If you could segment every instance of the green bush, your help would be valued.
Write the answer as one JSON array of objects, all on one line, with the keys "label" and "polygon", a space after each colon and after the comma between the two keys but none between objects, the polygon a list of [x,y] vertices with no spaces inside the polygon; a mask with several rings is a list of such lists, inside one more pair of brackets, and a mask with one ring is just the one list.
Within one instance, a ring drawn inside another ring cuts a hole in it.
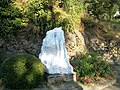
[{"label": "green bush", "polygon": [[0,3],[0,26],[1,24],[0,29],[0,38],[7,38],[15,34],[20,32],[20,31],[24,26],[24,22],[25,24],[24,19],[25,21],[25,16],[23,12],[24,12],[25,7],[24,6],[20,6],[17,2],[16,0],[1,0]]},{"label": "green bush", "polygon": [[119,2],[119,0],[86,0],[85,3],[88,13],[93,17],[100,20],[109,20],[113,18],[113,16],[118,9],[120,5]]},{"label": "green bush", "polygon": [[5,7],[9,5],[10,3],[14,1],[15,0],[0,0],[0,5],[1,7]]},{"label": "green bush", "polygon": [[[76,25],[74,24],[78,24],[79,21],[80,23],[80,12],[81,8],[78,8],[80,4],[81,3],[75,4],[77,3],[69,3],[71,4],[67,3],[71,1],[72,0],[67,0],[67,2],[64,0],[58,1],[60,0],[48,0],[44,1],[34,0],[30,0],[28,3],[28,8],[29,6],[28,10],[27,15],[29,19],[30,23],[32,23],[36,25],[39,25],[40,29],[40,33],[44,33],[48,30],[50,30],[56,27],[60,27],[62,26],[64,31],[68,31],[69,32],[74,31]],[[72,10],[70,9],[71,7],[70,7],[72,4]],[[73,0],[76,1],[78,2],[78,0]],[[61,5],[61,6],[58,5],[62,4]]]},{"label": "green bush", "polygon": [[81,57],[78,57],[76,62],[73,64],[74,70],[77,74],[77,81],[82,82],[84,84],[94,82],[94,80],[97,80],[97,78],[106,78],[111,79],[112,76],[113,78],[114,72],[113,74],[112,66],[110,66],[107,62],[102,59],[103,58],[99,56],[95,53],[87,53]]},{"label": "green bush", "polygon": [[43,81],[44,67],[42,63],[41,63],[39,59],[34,56],[27,54],[19,54],[12,56],[8,58],[2,63],[0,71],[0,75],[4,84],[5,84],[5,87],[15,89],[27,89],[35,87],[40,83]]},{"label": "green bush", "polygon": [[21,0],[23,1],[15,0],[1,0],[0,3],[0,25],[1,23],[0,32],[0,38],[8,38],[13,35],[16,35],[22,32],[26,31],[28,30],[25,30],[27,26],[31,25],[32,24],[34,26],[38,26],[39,30],[36,32],[39,34],[43,34],[43,36],[46,32],[47,31],[52,29],[56,27],[63,27],[63,30],[66,31],[70,32],[79,27],[80,23],[80,13],[83,12],[84,8],[82,7],[84,6],[83,3],[84,0],[78,1],[80,0]]}]

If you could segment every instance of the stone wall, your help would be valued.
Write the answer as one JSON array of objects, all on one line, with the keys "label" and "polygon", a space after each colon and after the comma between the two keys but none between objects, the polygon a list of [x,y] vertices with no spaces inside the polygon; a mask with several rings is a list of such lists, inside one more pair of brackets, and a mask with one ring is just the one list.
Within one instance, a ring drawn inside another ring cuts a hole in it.
[{"label": "stone wall", "polygon": [[[41,49],[40,49],[42,45],[42,38],[41,36],[34,33],[27,32],[27,33],[22,34],[18,34],[16,37],[14,36],[8,39],[9,40],[4,40],[0,39],[0,57],[4,59],[5,58],[6,58],[11,55],[18,53],[25,52],[35,55],[38,57],[39,53],[40,53]],[[74,56],[76,56],[77,53],[81,53],[85,51],[86,47],[84,42],[84,38],[82,34],[78,31],[76,29],[74,34],[70,33],[66,33],[65,36],[66,46],[69,59],[70,58]]]},{"label": "stone wall", "polygon": [[107,38],[110,36],[107,36],[107,37],[102,40],[101,40],[98,38],[94,38],[90,39],[90,44],[91,48],[90,49],[96,52],[103,57],[103,59],[109,62],[113,62],[111,63],[115,62],[113,63],[118,63],[119,60],[120,62],[120,39],[119,41],[120,37],[118,38],[113,39],[115,38],[113,38],[114,36],[110,38]]},{"label": "stone wall", "polygon": [[[110,62],[115,61],[113,62],[118,62],[120,59],[120,35],[116,36],[117,35],[113,35],[117,37],[115,38],[114,39],[111,35],[109,39],[108,36],[102,38],[95,37],[92,35],[90,35],[94,37],[89,37],[88,36],[88,35],[84,33],[82,33],[77,30],[75,30],[75,33],[65,33],[65,43],[67,51],[67,56],[68,54],[69,59],[73,60],[78,56],[76,55],[80,55],[89,49],[89,50],[96,51],[99,55],[103,56],[104,59]],[[38,57],[39,53],[40,53],[41,49],[40,49],[42,45],[42,37],[40,35],[33,33],[28,33],[28,32],[23,34],[19,34],[15,37],[12,37],[7,40],[4,40],[0,39],[0,60],[9,57],[11,55],[22,52],[26,52],[34,55]]]},{"label": "stone wall", "polygon": [[84,35],[80,32],[77,30],[76,29],[74,34],[72,33],[68,33],[64,36],[66,36],[66,46],[68,55],[71,60],[75,59],[77,56],[77,55],[81,55],[83,53],[87,50],[85,42]]},{"label": "stone wall", "polygon": [[18,53],[24,53],[25,52],[38,56],[39,52],[40,52],[40,48],[42,44],[42,40],[40,36],[36,36],[31,34],[26,35],[28,36],[23,35],[19,35],[16,37],[12,37],[7,40],[4,40],[0,39],[0,57],[4,59],[5,58],[9,57],[11,55]]}]

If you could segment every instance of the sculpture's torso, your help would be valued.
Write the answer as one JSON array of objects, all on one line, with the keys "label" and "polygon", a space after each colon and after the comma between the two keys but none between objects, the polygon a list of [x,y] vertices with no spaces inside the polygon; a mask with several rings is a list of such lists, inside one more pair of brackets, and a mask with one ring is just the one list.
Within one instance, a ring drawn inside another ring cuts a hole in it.
[{"label": "sculpture's torso", "polygon": [[48,73],[53,74],[57,73],[64,74],[62,73],[66,74],[74,72],[73,71],[73,69],[69,62],[68,58],[67,57],[65,45],[64,33],[62,29],[61,30],[61,26],[60,28],[55,28],[52,30],[48,31],[46,36],[43,40],[43,44],[41,50],[41,54],[40,52],[39,57],[44,65],[47,67],[48,71]]}]

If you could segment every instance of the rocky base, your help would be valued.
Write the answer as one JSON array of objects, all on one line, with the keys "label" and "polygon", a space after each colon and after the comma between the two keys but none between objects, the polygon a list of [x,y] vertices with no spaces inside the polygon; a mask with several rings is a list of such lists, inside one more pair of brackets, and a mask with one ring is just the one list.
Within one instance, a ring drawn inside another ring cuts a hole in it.
[{"label": "rocky base", "polygon": [[77,81],[76,80],[76,73],[75,72],[72,74],[52,74],[48,75],[47,79],[49,84],[59,84],[65,82]]}]

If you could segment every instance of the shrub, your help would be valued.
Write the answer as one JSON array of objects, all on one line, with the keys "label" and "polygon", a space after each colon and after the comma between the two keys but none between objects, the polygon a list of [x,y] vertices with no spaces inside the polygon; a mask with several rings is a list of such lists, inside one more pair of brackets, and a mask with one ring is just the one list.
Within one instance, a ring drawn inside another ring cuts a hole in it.
[{"label": "shrub", "polygon": [[38,28],[40,29],[36,32],[39,34],[43,34],[43,36],[46,32],[47,31],[52,29],[56,27],[63,27],[63,30],[66,31],[70,32],[77,28],[78,30],[80,23],[80,13],[84,10],[83,5],[84,7],[83,1],[85,0],[78,1],[80,0],[1,0],[0,3],[0,25],[1,23],[0,32],[0,38],[5,38],[5,39],[10,37],[11,36],[16,35],[22,32],[26,31],[28,30],[25,30],[26,27],[32,24],[32,25],[40,27]]},{"label": "shrub", "polygon": [[43,64],[41,63],[39,59],[34,56],[27,54],[19,54],[12,56],[8,58],[3,62],[1,66],[0,73],[2,75],[0,75],[4,84],[5,84],[5,87],[15,89],[21,89],[19,88],[23,89],[23,88],[27,89],[35,87],[37,85],[43,80],[44,68]]},{"label": "shrub", "polygon": [[4,7],[8,6],[12,1],[13,3],[13,0],[0,0],[0,6]]},{"label": "shrub", "polygon": [[7,38],[17,33],[19,32],[17,31],[19,31],[24,27],[25,21],[24,21],[25,19],[25,15],[24,13],[25,9],[24,11],[25,7],[24,6],[20,6],[17,2],[19,0],[15,1],[17,0],[1,0],[0,3],[0,26],[1,24],[0,29],[0,38]]},{"label": "shrub", "polygon": [[95,53],[87,53],[81,57],[78,57],[77,61],[73,64],[74,70],[77,74],[77,78],[76,76],[77,81],[78,81],[84,84],[94,82],[92,81],[97,80],[97,78],[106,78],[110,79],[114,74],[112,70],[112,66],[110,66],[107,62],[102,59],[103,58],[99,56]]},{"label": "shrub", "polygon": [[[80,15],[79,14],[81,9],[77,7],[81,4],[79,2],[78,4],[74,3],[75,4],[71,3],[69,6],[68,2],[72,1],[71,0],[67,0],[67,2],[64,0],[61,1],[57,0],[48,0],[44,1],[34,0],[30,0],[28,4],[28,9],[27,16],[29,19],[30,23],[32,23],[38,25],[39,25],[40,29],[40,33],[44,33],[48,30],[50,30],[54,28],[54,27],[58,27],[62,26],[64,31],[68,31],[69,32],[74,31],[76,25],[74,24],[78,24],[79,21],[80,23],[80,17],[79,17]],[[71,7],[70,7],[72,4],[72,10],[70,9]],[[68,5],[68,7],[65,7],[65,5]],[[78,2],[78,0],[73,0],[76,1]],[[61,5],[61,6],[58,5],[62,4]],[[77,22],[76,20],[77,18]]]},{"label": "shrub", "polygon": [[86,0],[85,3],[86,7],[88,11],[88,15],[89,14],[93,17],[100,20],[108,20],[112,19],[112,17],[115,12],[119,7],[118,8],[119,4],[119,1],[117,0]]}]

